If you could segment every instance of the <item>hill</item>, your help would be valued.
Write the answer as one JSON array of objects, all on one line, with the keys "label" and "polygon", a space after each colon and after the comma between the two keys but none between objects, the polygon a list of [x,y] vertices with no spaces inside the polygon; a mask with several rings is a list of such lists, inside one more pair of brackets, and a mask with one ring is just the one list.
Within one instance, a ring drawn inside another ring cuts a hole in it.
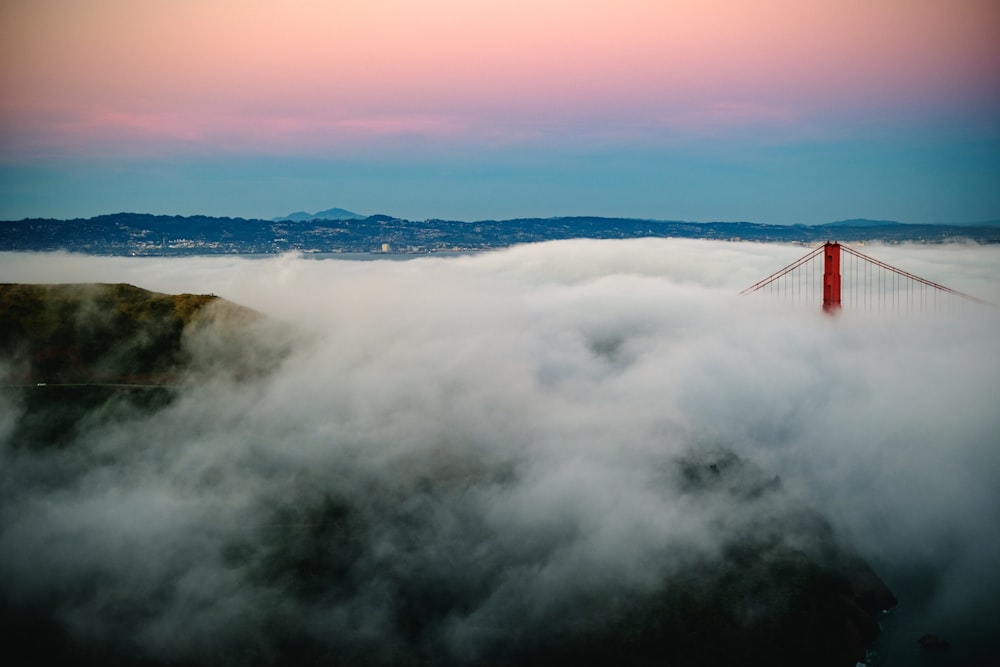
[{"label": "hill", "polygon": [[0,251],[67,251],[109,255],[198,255],[228,253],[255,254],[292,252],[325,253],[363,252],[426,253],[456,250],[483,250],[514,245],[572,238],[615,239],[666,237],[796,243],[820,243],[827,240],[937,243],[960,239],[981,243],[1000,243],[1000,227],[995,225],[907,224],[888,221],[848,220],[822,225],[772,225],[749,222],[694,222],[587,216],[474,221],[433,220],[415,221],[378,214],[366,218],[318,217],[331,211],[312,215],[303,213],[276,220],[170,216],[124,213],[72,220],[31,219],[0,222]]},{"label": "hill", "polygon": [[819,226],[824,227],[837,227],[866,228],[890,227],[902,224],[896,221],[880,220],[874,220],[862,218],[856,219],[848,219],[831,222]]},{"label": "hill", "polygon": [[159,294],[126,284],[86,284],[40,285],[2,284],[0,288],[0,358],[8,359],[9,371],[28,383],[141,382],[151,384],[171,383],[185,362],[180,344],[183,332],[205,307],[218,300],[216,296],[187,294],[175,295]]},{"label": "hill", "polygon": [[297,211],[281,217],[273,218],[273,222],[286,222],[288,221],[299,222],[319,220],[343,220],[364,219],[366,216],[340,208],[330,208],[313,214],[303,211]]},{"label": "hill", "polygon": [[[182,384],[220,373],[236,379],[256,377],[269,371],[285,351],[280,341],[250,337],[253,330],[269,324],[262,315],[212,295],[156,293],[127,284],[0,284],[0,387],[22,410],[12,438],[18,445],[31,448],[63,445],[75,436],[79,425],[100,415],[102,419],[116,419],[133,410],[148,411],[168,405]],[[262,350],[272,344],[276,350]]]}]

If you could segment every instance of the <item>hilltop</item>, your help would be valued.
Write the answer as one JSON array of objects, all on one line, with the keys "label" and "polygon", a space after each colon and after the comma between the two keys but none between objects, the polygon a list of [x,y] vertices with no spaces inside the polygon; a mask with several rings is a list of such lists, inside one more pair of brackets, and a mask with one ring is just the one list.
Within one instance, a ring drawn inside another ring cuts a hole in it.
[{"label": "hilltop", "polygon": [[312,214],[304,211],[297,211],[284,216],[273,218],[272,222],[286,222],[290,221],[295,222],[326,220],[344,220],[363,219],[367,216],[356,213],[340,208],[335,207]]},{"label": "hilltop", "polygon": [[63,444],[75,434],[79,425],[97,417],[114,419],[133,410],[147,411],[168,405],[182,384],[212,375],[224,374],[235,379],[256,377],[269,371],[285,351],[280,340],[252,336],[253,332],[270,324],[263,315],[213,295],[157,293],[127,284],[84,284],[0,284],[0,389],[12,396],[22,412],[15,428],[13,441],[24,447],[44,447]]},{"label": "hilltop", "polygon": [[0,358],[5,358],[24,382],[64,383],[141,381],[147,383],[168,383],[185,363],[180,343],[183,333],[204,308],[219,299],[213,295],[169,295],[152,292],[127,284],[53,284],[45,285],[1,284],[0,289]]}]

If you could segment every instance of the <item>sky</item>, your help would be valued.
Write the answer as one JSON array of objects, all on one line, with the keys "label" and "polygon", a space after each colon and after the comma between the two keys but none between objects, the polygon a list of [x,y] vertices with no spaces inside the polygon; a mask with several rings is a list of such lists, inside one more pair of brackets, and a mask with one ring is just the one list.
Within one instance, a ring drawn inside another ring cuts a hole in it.
[{"label": "sky", "polygon": [[671,219],[814,223],[857,217],[919,222],[968,222],[1000,219],[1000,6],[995,0],[874,0],[862,3],[839,0],[508,0],[372,0],[365,3],[311,0],[8,0],[0,5],[0,218],[88,216],[122,211],[266,217],[333,207],[412,218],[474,219],[585,214]]},{"label": "sky", "polygon": [[[725,541],[765,525],[806,554],[823,545],[789,517],[808,507],[828,519],[838,539],[865,557],[902,602],[896,614],[884,618],[880,665],[911,665],[923,660],[916,638],[930,631],[952,642],[947,664],[976,665],[998,648],[1000,455],[998,310],[989,307],[946,316],[889,317],[846,309],[838,316],[736,293],[756,277],[803,254],[798,246],[689,240],[644,240],[536,243],[477,255],[389,261],[314,260],[300,256],[148,258],[0,252],[0,282],[128,282],[166,293],[213,292],[271,317],[239,328],[236,340],[211,328],[194,329],[185,345],[208,368],[223,358],[261,362],[287,351],[267,374],[234,379],[225,369],[182,384],[172,405],[154,414],[102,413],[80,423],[71,443],[57,450],[26,447],[13,436],[24,407],[11,392],[0,393],[0,581],[9,601],[40,605],[58,626],[97,651],[113,645],[134,657],[198,662],[206,655],[267,664],[289,625],[298,641],[354,651],[377,663],[397,664],[429,650],[435,664],[466,664],[591,618],[614,605],[587,608],[580,600],[640,599],[658,580],[694,561],[711,560]],[[997,246],[866,246],[871,256],[997,302],[1000,250]],[[755,500],[718,494],[692,496],[673,472],[676,461],[722,451],[734,452],[769,480],[779,476],[782,492]],[[355,542],[311,542],[300,532],[334,497],[362,524]],[[323,554],[332,569],[310,569],[313,595],[302,595],[265,570],[313,549]],[[440,603],[415,632],[401,633],[393,605],[424,587]],[[328,588],[345,552],[356,559],[351,586]]]}]

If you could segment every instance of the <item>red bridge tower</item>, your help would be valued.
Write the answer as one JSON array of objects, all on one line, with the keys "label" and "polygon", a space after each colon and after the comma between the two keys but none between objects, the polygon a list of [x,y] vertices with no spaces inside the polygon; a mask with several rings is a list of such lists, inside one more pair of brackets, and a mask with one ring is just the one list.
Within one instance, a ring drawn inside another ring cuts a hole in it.
[{"label": "red bridge tower", "polygon": [[823,306],[823,310],[828,313],[835,313],[841,309],[841,247],[839,243],[828,241],[824,247]]},{"label": "red bridge tower", "polygon": [[[843,299],[848,308],[872,311],[905,313],[944,310],[953,312],[967,304],[993,305],[982,300],[906,272],[833,241],[827,241],[796,261],[741,292],[745,294],[764,290],[787,301],[814,304],[819,296],[824,313],[833,314],[840,312]],[[821,255],[823,265],[821,282],[819,264]],[[821,288],[817,296],[815,289],[816,285]]]}]

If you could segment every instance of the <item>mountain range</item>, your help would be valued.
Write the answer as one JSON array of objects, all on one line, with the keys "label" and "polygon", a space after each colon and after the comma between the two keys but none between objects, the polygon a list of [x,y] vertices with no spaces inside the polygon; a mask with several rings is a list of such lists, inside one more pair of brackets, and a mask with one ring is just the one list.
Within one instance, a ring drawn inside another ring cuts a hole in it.
[{"label": "mountain range", "polygon": [[136,213],[120,213],[75,220],[33,219],[0,222],[0,251],[68,251],[107,255],[264,254],[290,252],[321,253],[430,253],[448,251],[475,251],[521,244],[573,238],[618,239],[653,237],[671,237],[813,244],[825,241],[898,243],[905,242],[938,243],[959,240],[988,244],[1000,243],[1000,224],[996,221],[973,224],[911,224],[883,220],[851,219],[816,225],[778,225],[749,222],[698,222],[586,216],[500,220],[459,221],[435,219],[416,221],[385,215],[363,216],[343,209],[333,208],[313,214],[297,212],[271,220],[201,216],[171,216]]},{"label": "mountain range", "polygon": [[297,211],[281,217],[273,218],[272,222],[298,222],[320,220],[341,220],[364,219],[366,216],[340,208],[330,208],[313,214],[303,211]]}]

